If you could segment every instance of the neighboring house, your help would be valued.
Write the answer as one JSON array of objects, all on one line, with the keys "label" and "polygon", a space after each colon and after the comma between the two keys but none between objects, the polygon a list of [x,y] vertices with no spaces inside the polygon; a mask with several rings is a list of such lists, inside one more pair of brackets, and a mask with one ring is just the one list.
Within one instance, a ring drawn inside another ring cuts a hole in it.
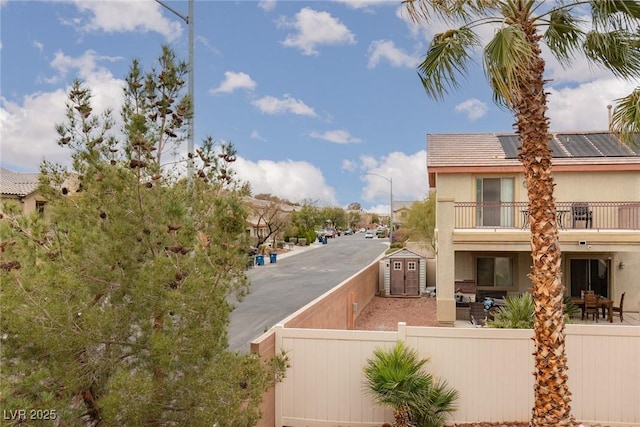
[{"label": "neighboring house", "polygon": [[393,229],[396,230],[402,227],[408,218],[409,212],[414,201],[393,201],[392,218]]},{"label": "neighboring house", "polygon": [[[457,284],[476,290],[478,294],[516,295],[527,291],[533,285],[528,276],[531,264],[529,227],[527,206],[528,200],[522,165],[517,159],[519,142],[516,134],[432,134],[427,136],[427,163],[430,187],[437,190],[436,230],[438,322],[446,326],[455,320],[455,294]],[[554,133],[550,145],[553,150],[553,169],[560,245],[562,252],[562,278],[567,295],[580,296],[581,290],[591,289],[619,303],[621,294],[625,293],[625,310],[637,311],[640,306],[640,216],[640,148],[623,146],[610,132]]]},{"label": "neighboring house", "polygon": [[[14,202],[20,207],[24,215],[29,215],[36,212],[44,215],[45,205],[45,200],[40,195],[38,191],[39,181],[39,173],[24,173],[14,172],[4,168],[0,168],[0,196],[2,204],[9,202]],[[0,204],[0,212],[3,208]]]}]

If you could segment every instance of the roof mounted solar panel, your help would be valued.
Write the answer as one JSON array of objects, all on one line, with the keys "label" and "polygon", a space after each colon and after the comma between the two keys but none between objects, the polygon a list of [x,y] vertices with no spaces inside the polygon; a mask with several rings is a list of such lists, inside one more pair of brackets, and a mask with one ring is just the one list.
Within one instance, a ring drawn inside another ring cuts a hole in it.
[{"label": "roof mounted solar panel", "polygon": [[604,157],[603,153],[583,134],[563,134],[565,133],[556,135],[559,141],[570,154],[573,157]]},{"label": "roof mounted solar panel", "polygon": [[[520,147],[520,141],[518,135],[497,135],[498,139],[505,153],[505,158],[511,159],[518,158],[520,151],[518,148]],[[552,150],[552,157],[558,158],[561,157],[567,157],[565,153],[555,140],[551,139],[549,142],[549,146]]]},{"label": "roof mounted solar panel", "polygon": [[502,147],[504,152],[507,159],[517,159],[519,154],[519,150],[518,148],[520,145],[519,139],[517,135],[498,135],[497,137]]},{"label": "roof mounted solar panel", "polygon": [[627,146],[622,143],[611,133],[595,133],[586,135],[587,139],[596,146],[603,155],[607,157],[615,157],[638,156],[638,147]]}]

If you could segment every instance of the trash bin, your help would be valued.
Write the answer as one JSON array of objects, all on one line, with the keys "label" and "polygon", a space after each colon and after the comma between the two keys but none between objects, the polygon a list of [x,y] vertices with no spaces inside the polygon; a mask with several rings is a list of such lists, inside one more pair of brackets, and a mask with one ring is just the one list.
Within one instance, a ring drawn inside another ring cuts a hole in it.
[{"label": "trash bin", "polygon": [[322,238],[322,244],[327,244],[327,238],[326,236]]},{"label": "trash bin", "polygon": [[258,255],[255,257],[255,261],[256,265],[263,266],[264,264],[264,256],[262,255]]},{"label": "trash bin", "polygon": [[270,263],[276,263],[277,261],[277,253],[270,253]]}]

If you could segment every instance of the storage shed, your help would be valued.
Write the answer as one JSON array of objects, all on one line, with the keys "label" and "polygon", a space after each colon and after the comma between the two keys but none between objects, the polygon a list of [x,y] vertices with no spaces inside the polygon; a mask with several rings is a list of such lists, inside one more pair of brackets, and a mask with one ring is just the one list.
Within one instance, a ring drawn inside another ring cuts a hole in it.
[{"label": "storage shed", "polygon": [[426,257],[409,249],[403,248],[384,257],[381,261],[383,273],[383,289],[381,289],[381,293],[386,296],[419,296],[426,293]]}]

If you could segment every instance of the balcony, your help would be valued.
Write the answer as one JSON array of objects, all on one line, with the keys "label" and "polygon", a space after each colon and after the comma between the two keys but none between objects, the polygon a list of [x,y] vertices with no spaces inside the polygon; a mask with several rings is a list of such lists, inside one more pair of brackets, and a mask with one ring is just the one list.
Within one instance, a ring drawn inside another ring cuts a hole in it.
[{"label": "balcony", "polygon": [[[557,202],[556,207],[558,219],[558,226],[560,230],[580,229],[585,230],[640,230],[640,202]],[[455,229],[484,229],[529,230],[528,202],[509,202],[489,203],[467,202],[454,202]]]}]

